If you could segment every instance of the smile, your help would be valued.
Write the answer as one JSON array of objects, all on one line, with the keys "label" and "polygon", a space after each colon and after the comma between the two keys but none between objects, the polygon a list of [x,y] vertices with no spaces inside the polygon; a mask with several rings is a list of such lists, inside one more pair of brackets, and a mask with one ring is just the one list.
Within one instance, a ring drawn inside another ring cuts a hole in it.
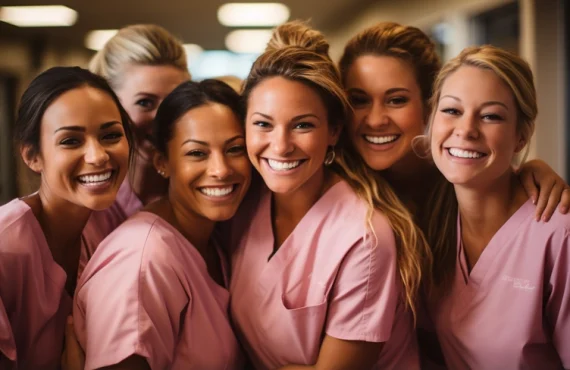
[{"label": "smile", "polygon": [[393,142],[397,140],[400,136],[401,135],[393,135],[379,136],[363,135],[364,139],[369,142],[375,144],[385,144]]},{"label": "smile", "polygon": [[201,187],[200,186],[199,191],[205,195],[211,197],[223,197],[228,195],[234,191],[237,187],[237,185],[233,184],[235,185],[230,185],[222,187],[216,186],[218,187]]},{"label": "smile", "polygon": [[78,181],[83,184],[89,186],[98,186],[108,181],[111,177],[115,171],[111,170],[100,174],[90,175],[84,175],[78,176]]},{"label": "smile", "polygon": [[266,159],[267,162],[270,168],[275,171],[286,171],[294,169],[300,166],[300,164],[305,160],[284,161],[280,161],[272,159]]},{"label": "smile", "polygon": [[447,150],[451,156],[460,158],[477,159],[487,155],[484,153],[479,152],[475,151],[465,150],[457,148],[448,148]]}]

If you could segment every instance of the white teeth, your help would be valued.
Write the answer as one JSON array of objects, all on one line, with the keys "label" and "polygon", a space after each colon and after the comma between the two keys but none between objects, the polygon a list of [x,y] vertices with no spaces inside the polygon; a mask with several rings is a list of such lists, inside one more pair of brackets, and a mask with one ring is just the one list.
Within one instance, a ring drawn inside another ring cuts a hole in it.
[{"label": "white teeth", "polygon": [[218,187],[203,187],[199,189],[202,193],[208,196],[217,197],[221,197],[225,196],[229,194],[233,191],[234,187],[234,185],[222,188]]},{"label": "white teeth", "polygon": [[483,156],[483,153],[481,153],[473,151],[464,150],[456,148],[449,148],[448,150],[451,155],[455,157],[464,158],[472,158],[474,159],[479,158]]},{"label": "white teeth", "polygon": [[368,141],[375,144],[382,144],[389,143],[395,141],[398,137],[397,135],[381,136],[372,136],[366,135],[365,138]]},{"label": "white teeth", "polygon": [[299,166],[301,162],[300,160],[285,162],[287,161],[279,161],[271,159],[268,159],[268,163],[270,167],[274,170],[279,171],[284,171],[289,170],[295,168]]},{"label": "white teeth", "polygon": [[97,175],[89,175],[79,176],[79,181],[86,184],[90,183],[94,183],[103,182],[107,180],[111,177],[112,173],[112,171],[110,171],[105,173]]}]

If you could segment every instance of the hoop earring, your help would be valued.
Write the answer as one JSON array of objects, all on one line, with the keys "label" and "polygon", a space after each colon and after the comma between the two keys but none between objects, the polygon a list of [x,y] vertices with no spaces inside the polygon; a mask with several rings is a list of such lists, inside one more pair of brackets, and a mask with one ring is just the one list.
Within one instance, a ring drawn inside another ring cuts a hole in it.
[{"label": "hoop earring", "polygon": [[329,146],[329,148],[327,151],[326,156],[324,161],[324,165],[327,166],[331,165],[333,162],[336,156],[335,149],[334,151],[334,146]]}]

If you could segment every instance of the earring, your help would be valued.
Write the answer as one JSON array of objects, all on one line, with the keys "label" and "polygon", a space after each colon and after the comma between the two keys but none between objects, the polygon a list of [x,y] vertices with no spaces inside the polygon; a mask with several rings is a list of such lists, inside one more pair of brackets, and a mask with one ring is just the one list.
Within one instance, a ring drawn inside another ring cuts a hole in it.
[{"label": "earring", "polygon": [[324,161],[324,165],[328,166],[332,164],[336,156],[335,149],[334,151],[334,146],[329,146],[329,148],[327,151],[326,156]]},{"label": "earring", "polygon": [[166,174],[165,173],[163,170],[157,170],[158,173],[163,177],[165,177]]}]

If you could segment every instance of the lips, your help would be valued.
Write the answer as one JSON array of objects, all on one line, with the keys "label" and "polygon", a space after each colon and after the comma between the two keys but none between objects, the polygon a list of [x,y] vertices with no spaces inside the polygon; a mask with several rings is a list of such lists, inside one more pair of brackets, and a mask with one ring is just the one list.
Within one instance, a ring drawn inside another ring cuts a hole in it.
[{"label": "lips", "polygon": [[451,156],[459,158],[474,159],[482,158],[482,157],[486,156],[486,154],[481,152],[476,151],[457,148],[447,148],[447,150]]},{"label": "lips", "polygon": [[294,169],[300,166],[303,161],[304,163],[304,160],[300,160],[284,161],[272,159],[266,159],[267,162],[270,168],[275,171],[286,171]]},{"label": "lips", "polygon": [[91,174],[81,175],[77,177],[79,182],[85,185],[92,186],[97,186],[110,180],[115,171],[116,170],[109,170],[104,172],[96,174]]},{"label": "lips", "polygon": [[210,197],[224,197],[235,191],[236,187],[237,189],[237,184],[233,184],[231,185],[220,187],[221,186],[211,187],[202,187],[198,188],[199,191],[205,195],[206,195]]}]

